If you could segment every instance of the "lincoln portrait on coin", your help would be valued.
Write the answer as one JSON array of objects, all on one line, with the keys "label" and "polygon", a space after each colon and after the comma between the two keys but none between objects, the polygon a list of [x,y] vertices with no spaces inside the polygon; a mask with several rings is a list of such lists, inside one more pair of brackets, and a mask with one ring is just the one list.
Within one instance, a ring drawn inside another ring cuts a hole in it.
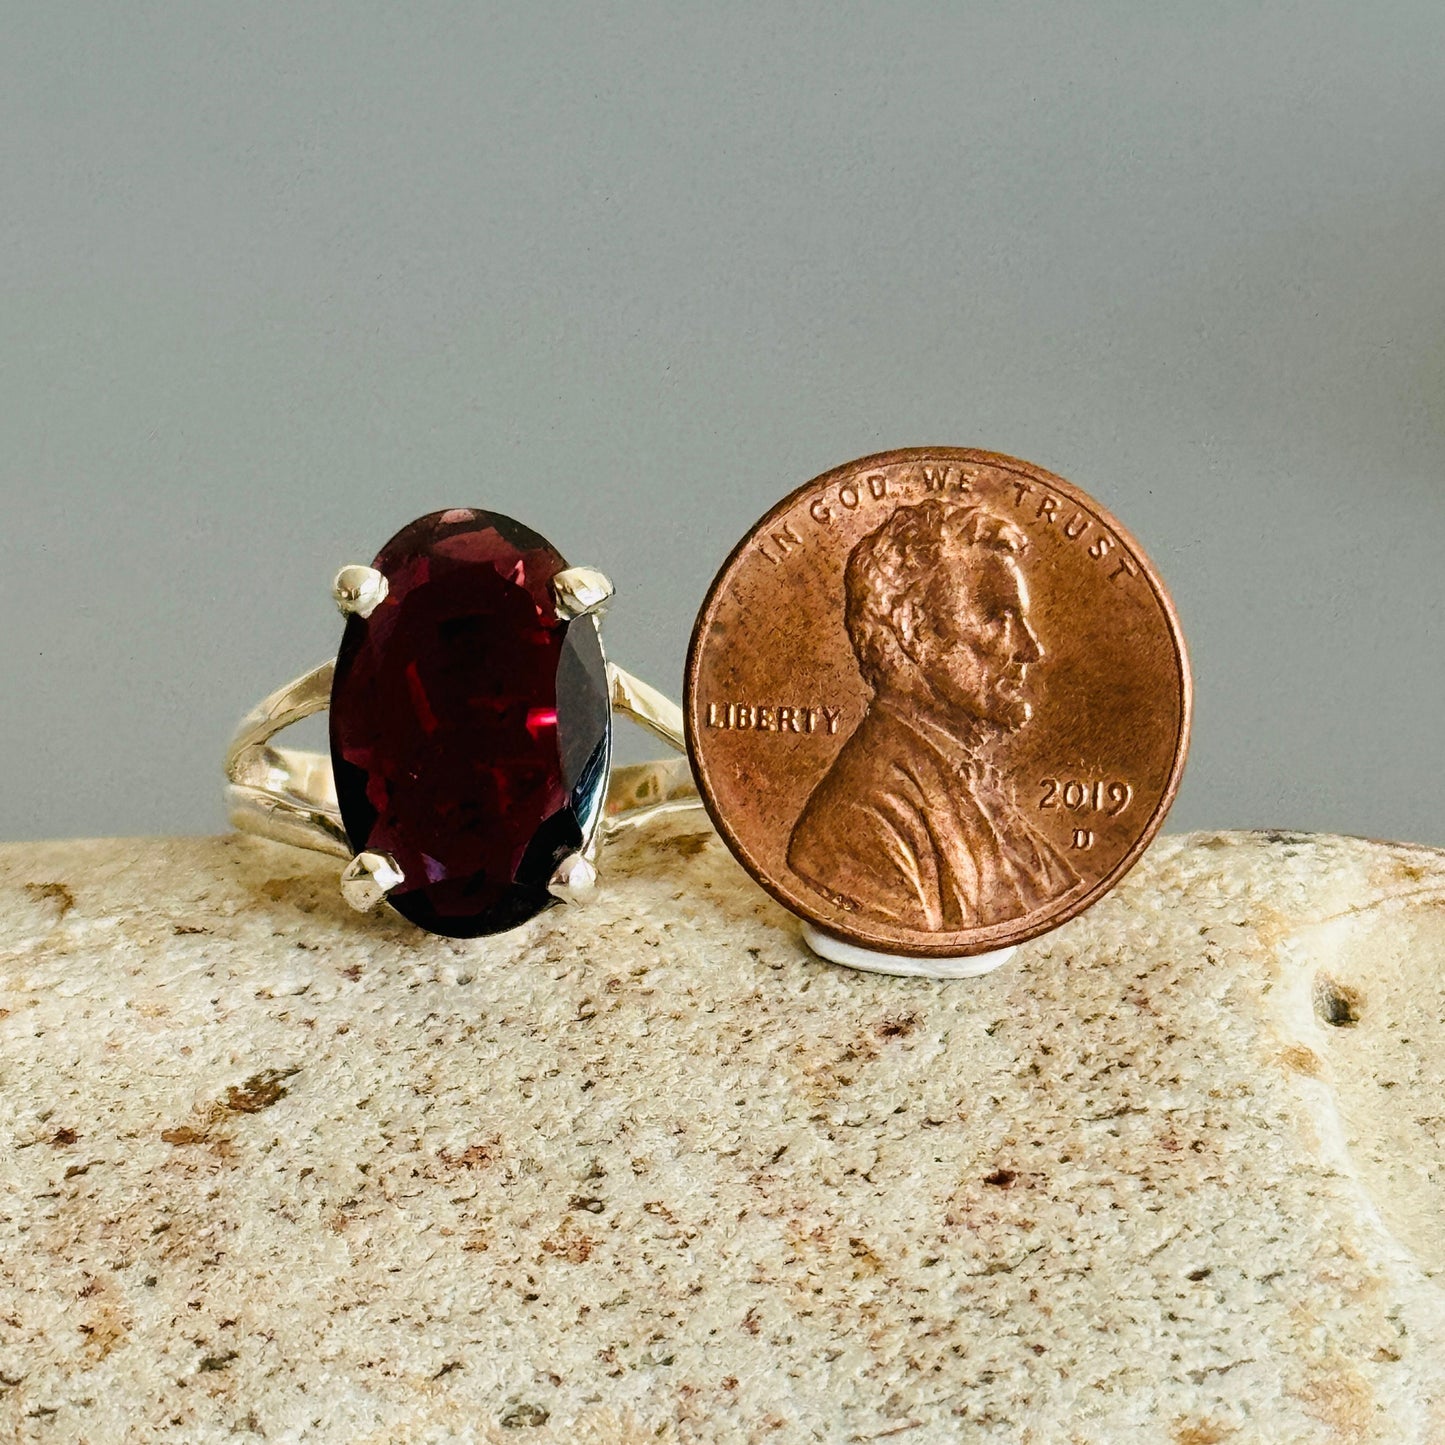
[{"label": "lincoln portrait on coin", "polygon": [[1032,718],[1031,676],[1045,652],[1029,621],[1030,598],[1021,562],[1029,541],[1018,527],[975,502],[932,498],[899,508],[854,546],[845,569],[846,625],[859,668],[873,695],[859,723],[809,797],[789,837],[788,864],[795,873],[845,909],[915,930],[957,931],[999,923],[1032,912],[1080,882],[1067,861],[1017,805],[1012,787],[993,759],[1001,744]]}]

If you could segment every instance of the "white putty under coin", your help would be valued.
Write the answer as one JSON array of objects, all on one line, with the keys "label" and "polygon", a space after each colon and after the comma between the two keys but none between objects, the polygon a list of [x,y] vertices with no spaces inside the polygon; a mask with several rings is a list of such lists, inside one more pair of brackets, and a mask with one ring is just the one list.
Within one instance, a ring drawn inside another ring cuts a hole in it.
[{"label": "white putty under coin", "polygon": [[854,945],[818,929],[805,920],[802,925],[802,936],[808,947],[820,957],[828,961],[866,972],[897,976],[955,979],[981,976],[991,972],[1007,962],[1017,950],[1016,945],[985,953],[961,957],[925,958],[885,953]]}]

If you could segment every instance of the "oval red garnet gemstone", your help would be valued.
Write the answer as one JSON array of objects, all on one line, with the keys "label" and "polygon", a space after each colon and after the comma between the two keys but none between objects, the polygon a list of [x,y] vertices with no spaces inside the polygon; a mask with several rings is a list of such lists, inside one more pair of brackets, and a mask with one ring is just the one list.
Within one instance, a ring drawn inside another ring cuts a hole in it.
[{"label": "oval red garnet gemstone", "polygon": [[539,534],[500,514],[459,508],[416,519],[389,541],[372,563],[388,580],[388,595],[369,617],[350,616],[338,651],[330,708],[331,751],[340,813],[353,849],[390,853],[405,878],[387,898],[407,919],[435,933],[466,938],[512,928],[555,901],[547,888],[557,864],[587,843],[600,817],[609,764],[610,712],[605,667],[596,626],[585,616],[571,624],[558,616],[548,582],[568,564]]}]

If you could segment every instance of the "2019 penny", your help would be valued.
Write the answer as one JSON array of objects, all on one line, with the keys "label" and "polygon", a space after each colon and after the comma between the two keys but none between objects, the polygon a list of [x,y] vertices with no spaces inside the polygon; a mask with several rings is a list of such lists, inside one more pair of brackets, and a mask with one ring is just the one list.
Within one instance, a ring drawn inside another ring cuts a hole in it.
[{"label": "2019 penny", "polygon": [[794,491],[758,522],[728,558],[708,592],[690,643],[684,705],[689,751],[702,799],[742,866],[783,905],[834,937],[880,952],[939,958],[993,951],[1044,933],[1086,908],[1122,878],[1158,830],[1181,781],[1190,727],[1191,679],[1181,626],[1164,585],[1133,537],[1097,502],[1066,481],[1018,459],[970,449],[918,447],[844,464]]}]

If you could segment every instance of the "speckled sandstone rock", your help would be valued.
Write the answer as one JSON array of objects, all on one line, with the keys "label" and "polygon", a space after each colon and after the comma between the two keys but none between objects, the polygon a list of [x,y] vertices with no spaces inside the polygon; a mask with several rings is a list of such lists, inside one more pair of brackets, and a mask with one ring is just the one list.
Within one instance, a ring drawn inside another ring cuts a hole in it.
[{"label": "speckled sandstone rock", "polygon": [[516,935],[470,943],[428,938],[393,917],[353,915],[338,898],[334,862],[245,838],[14,845],[0,850],[0,1128],[0,1433],[18,1440],[651,1441],[1364,1442],[1445,1440],[1445,854],[1327,837],[1229,834],[1163,838],[1111,898],[986,978],[938,984],[855,974],[810,959],[793,922],[757,890],[695,816],[611,844],[599,903],[546,914]]}]

